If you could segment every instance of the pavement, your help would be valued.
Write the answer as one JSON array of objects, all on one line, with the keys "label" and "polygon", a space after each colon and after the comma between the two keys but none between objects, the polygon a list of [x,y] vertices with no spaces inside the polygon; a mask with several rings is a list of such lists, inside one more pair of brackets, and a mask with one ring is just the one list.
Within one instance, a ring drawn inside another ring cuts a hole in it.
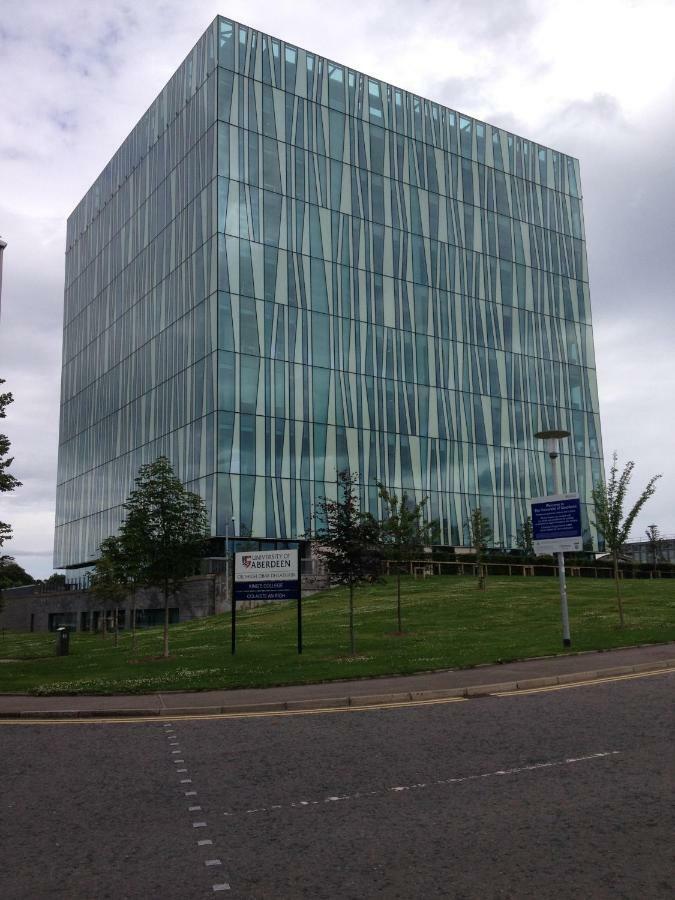
[{"label": "pavement", "polygon": [[122,716],[191,716],[301,710],[403,703],[444,698],[482,696],[503,691],[513,691],[590,681],[648,671],[675,668],[675,642],[604,651],[570,652],[556,656],[530,659],[509,663],[478,666],[470,669],[452,669],[409,675],[265,688],[190,692],[167,692],[139,695],[88,696],[84,695],[43,697],[0,693],[0,718],[88,718]]}]

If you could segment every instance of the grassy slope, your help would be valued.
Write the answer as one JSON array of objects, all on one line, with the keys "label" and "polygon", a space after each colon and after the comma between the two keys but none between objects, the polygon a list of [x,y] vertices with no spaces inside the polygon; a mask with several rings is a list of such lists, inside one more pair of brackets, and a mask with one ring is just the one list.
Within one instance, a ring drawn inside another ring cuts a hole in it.
[{"label": "grassy slope", "polygon": [[[347,606],[346,591],[336,590],[316,595],[303,601],[305,653],[299,658],[295,649],[296,604],[276,604],[238,613],[238,655],[230,657],[229,614],[171,627],[171,660],[157,659],[161,651],[161,628],[140,633],[136,652],[130,650],[130,635],[122,634],[119,649],[113,649],[112,638],[77,633],[71,636],[71,656],[54,657],[54,635],[8,634],[0,642],[0,692],[27,691],[42,693],[140,693],[158,690],[191,690],[278,685],[420,671],[556,653],[562,649],[557,579],[491,577],[486,594],[476,591],[475,579],[445,576],[419,581],[403,579],[404,635],[395,634],[395,582],[361,589],[356,594],[357,656],[348,656]],[[569,579],[571,631],[574,650],[600,649],[640,643],[675,640],[675,581],[626,581],[623,586],[627,627],[619,630],[612,582],[603,580]]]}]

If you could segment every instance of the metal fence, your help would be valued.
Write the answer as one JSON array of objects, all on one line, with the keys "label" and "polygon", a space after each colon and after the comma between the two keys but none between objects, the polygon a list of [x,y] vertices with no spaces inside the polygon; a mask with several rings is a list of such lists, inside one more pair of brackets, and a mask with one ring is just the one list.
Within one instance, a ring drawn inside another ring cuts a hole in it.
[{"label": "metal fence", "polygon": [[[459,575],[478,576],[478,563],[471,561],[437,561],[426,559],[397,563],[389,560],[384,563],[386,575],[395,574],[398,568],[415,577],[425,577],[437,575]],[[558,568],[556,564],[545,564],[518,562],[500,562],[481,562],[488,575],[544,577],[558,577]],[[613,578],[613,570],[610,566],[577,565],[572,563],[564,567],[567,577]],[[619,571],[619,578],[626,579],[675,578],[675,570],[658,570],[623,565]]]}]

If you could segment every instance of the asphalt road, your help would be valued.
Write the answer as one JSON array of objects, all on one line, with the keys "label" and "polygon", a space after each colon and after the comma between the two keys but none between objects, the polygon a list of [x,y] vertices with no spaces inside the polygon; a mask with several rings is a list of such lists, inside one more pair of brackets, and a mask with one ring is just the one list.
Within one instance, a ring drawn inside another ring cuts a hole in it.
[{"label": "asphalt road", "polygon": [[673,705],[674,673],[559,690],[405,708],[255,718],[157,721],[147,723],[0,725],[0,896],[5,900],[52,898],[203,898],[210,896],[254,898],[631,898],[671,898],[675,893],[675,718]]}]

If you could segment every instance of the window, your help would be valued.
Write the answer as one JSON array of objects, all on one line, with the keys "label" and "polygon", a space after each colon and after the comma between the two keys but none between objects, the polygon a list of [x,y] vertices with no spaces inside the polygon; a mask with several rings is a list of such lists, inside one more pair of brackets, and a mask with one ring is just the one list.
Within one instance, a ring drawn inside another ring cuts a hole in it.
[{"label": "window", "polygon": [[328,72],[329,105],[335,109],[342,111],[346,110],[345,109],[344,73],[341,67],[329,62]]},{"label": "window", "polygon": [[371,119],[382,120],[383,116],[381,93],[381,87],[379,82],[368,78],[368,88],[369,114]]}]

